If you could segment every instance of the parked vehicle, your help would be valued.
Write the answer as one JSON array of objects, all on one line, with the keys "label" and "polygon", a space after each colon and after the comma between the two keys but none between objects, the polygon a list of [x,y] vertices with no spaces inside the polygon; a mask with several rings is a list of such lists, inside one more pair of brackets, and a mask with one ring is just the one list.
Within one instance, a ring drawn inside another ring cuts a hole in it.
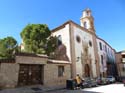
[{"label": "parked vehicle", "polygon": [[92,79],[88,79],[87,83],[88,83],[89,86],[87,87],[96,87],[97,85],[97,84],[96,80]]},{"label": "parked vehicle", "polygon": [[101,85],[102,83],[102,79],[101,78],[97,78],[96,81],[98,85]]},{"label": "parked vehicle", "polygon": [[86,88],[95,87],[97,86],[97,82],[93,79],[87,78],[89,79],[85,79],[82,84],[82,88]]},{"label": "parked vehicle", "polygon": [[108,78],[97,78],[96,81],[98,85],[104,85],[109,84],[109,80],[106,79]]},{"label": "parked vehicle", "polygon": [[88,88],[89,87],[89,83],[88,82],[84,80],[82,83],[82,88]]},{"label": "parked vehicle", "polygon": [[115,77],[111,76],[108,76],[107,79],[110,83],[114,83],[115,81]]}]

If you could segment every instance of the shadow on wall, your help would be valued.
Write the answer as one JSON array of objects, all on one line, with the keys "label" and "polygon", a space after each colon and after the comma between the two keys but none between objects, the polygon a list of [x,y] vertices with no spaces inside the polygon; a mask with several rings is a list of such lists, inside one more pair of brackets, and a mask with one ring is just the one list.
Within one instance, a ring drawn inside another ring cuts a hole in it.
[{"label": "shadow on wall", "polygon": [[55,52],[55,60],[58,60],[69,61],[69,59],[67,55],[67,50],[65,45],[64,44],[60,44],[57,48]]}]

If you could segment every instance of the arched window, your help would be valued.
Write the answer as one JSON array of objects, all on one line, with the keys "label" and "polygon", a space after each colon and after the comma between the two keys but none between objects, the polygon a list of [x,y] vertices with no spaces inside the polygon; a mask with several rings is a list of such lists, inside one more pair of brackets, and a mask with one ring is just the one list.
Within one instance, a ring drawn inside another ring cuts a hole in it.
[{"label": "arched window", "polygon": [[60,34],[58,37],[58,46],[62,44],[62,38]]},{"label": "arched window", "polygon": [[84,28],[88,29],[87,28],[87,22],[84,22]]},{"label": "arched window", "polygon": [[92,47],[92,43],[89,39],[89,46]]},{"label": "arched window", "polygon": [[103,55],[101,55],[101,62],[103,65]]},{"label": "arched window", "polygon": [[77,34],[76,39],[79,44],[81,41],[80,35],[79,37]]}]

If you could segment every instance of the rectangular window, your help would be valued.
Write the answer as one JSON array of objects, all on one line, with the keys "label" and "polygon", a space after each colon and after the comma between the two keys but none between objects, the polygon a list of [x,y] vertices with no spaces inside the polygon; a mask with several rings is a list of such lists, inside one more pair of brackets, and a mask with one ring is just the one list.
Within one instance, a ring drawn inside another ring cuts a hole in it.
[{"label": "rectangular window", "polygon": [[125,72],[125,67],[121,68],[123,69],[123,72]]},{"label": "rectangular window", "polygon": [[100,50],[102,50],[102,43],[100,41],[99,46],[100,44]]},{"label": "rectangular window", "polygon": [[105,45],[103,45],[103,49],[105,52]]},{"label": "rectangular window", "polygon": [[103,55],[101,55],[101,62],[103,65]]},{"label": "rectangular window", "polygon": [[108,55],[109,53],[109,47],[108,49]]},{"label": "rectangular window", "polygon": [[58,77],[60,77],[64,76],[64,66],[58,66]]},{"label": "rectangular window", "polygon": [[125,63],[125,58],[122,58],[122,62]]},{"label": "rectangular window", "polygon": [[122,58],[125,58],[125,55],[122,55]]},{"label": "rectangular window", "polygon": [[107,48],[105,44],[105,50],[107,53]]}]

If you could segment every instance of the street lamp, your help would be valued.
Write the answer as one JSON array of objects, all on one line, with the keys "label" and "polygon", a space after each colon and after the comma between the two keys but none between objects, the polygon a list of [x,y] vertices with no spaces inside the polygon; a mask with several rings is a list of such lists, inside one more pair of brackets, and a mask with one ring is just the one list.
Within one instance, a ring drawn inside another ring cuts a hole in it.
[{"label": "street lamp", "polygon": [[76,60],[77,63],[79,61],[81,57],[77,57]]}]

